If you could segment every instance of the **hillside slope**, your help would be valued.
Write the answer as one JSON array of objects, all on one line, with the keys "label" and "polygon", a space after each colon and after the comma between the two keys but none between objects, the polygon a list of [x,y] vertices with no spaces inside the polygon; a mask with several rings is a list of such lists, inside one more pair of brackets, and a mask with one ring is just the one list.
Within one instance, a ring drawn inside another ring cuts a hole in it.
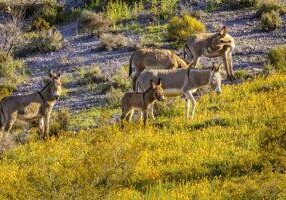
[{"label": "hillside slope", "polygon": [[286,199],[286,189],[285,128],[286,106],[286,74],[276,74],[266,78],[259,78],[254,81],[236,85],[223,87],[223,93],[219,96],[210,94],[202,97],[199,101],[195,118],[191,123],[183,121],[183,101],[177,101],[175,108],[165,108],[156,122],[150,122],[147,128],[135,124],[127,125],[123,128],[116,124],[86,131],[81,131],[77,134],[70,132],[62,133],[59,139],[55,139],[45,142],[33,141],[18,147],[3,154],[0,163],[0,199]]},{"label": "hillside slope", "polygon": [[[61,50],[55,52],[44,54],[39,54],[23,58],[28,67],[28,69],[31,73],[31,78],[23,85],[18,88],[17,93],[25,93],[38,90],[42,87],[41,83],[43,78],[48,70],[55,70],[60,71],[67,76],[71,76],[76,74],[78,68],[88,69],[93,65],[99,66],[105,76],[109,77],[124,65],[128,64],[130,56],[132,52],[127,50],[101,51],[96,50],[101,46],[99,38],[90,36],[82,33],[78,30],[78,20],[58,28],[66,39],[66,46]],[[265,61],[267,51],[274,46],[286,43],[286,24],[284,23],[279,30],[271,32],[261,32],[259,29],[259,20],[256,16],[254,10],[226,10],[208,11],[206,8],[206,1],[201,1],[199,5],[191,7],[193,11],[201,11],[204,13],[200,20],[207,26],[207,31],[216,31],[219,26],[226,25],[230,34],[236,39],[236,47],[233,58],[235,70],[245,68],[251,68],[256,67],[260,68]],[[86,88],[73,84],[69,89],[68,97],[61,100],[56,107],[67,107],[73,110],[79,110],[92,107],[102,105],[104,96],[96,94],[96,91],[90,91]],[[142,35],[131,29],[123,33],[138,43]],[[212,62],[221,62],[221,59],[210,59],[202,58],[201,63],[205,66],[210,66]],[[130,21],[130,24],[140,23],[140,21]],[[183,49],[174,49],[180,54]],[[146,25],[142,24],[142,29],[146,29]],[[286,16],[284,14],[283,18],[285,22]]]}]

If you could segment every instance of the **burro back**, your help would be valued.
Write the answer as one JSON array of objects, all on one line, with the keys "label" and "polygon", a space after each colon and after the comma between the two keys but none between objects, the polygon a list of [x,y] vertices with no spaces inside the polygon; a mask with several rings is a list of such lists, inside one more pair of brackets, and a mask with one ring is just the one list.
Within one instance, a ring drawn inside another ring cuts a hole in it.
[{"label": "burro back", "polygon": [[41,137],[47,139],[48,139],[49,135],[49,124],[50,116],[52,109],[56,102],[59,98],[61,94],[61,90],[62,86],[61,81],[61,74],[56,74],[50,71],[49,75],[49,79],[47,84],[42,90],[38,92],[32,93],[26,95],[10,96],[3,99],[0,104],[0,121],[1,131],[4,135],[9,133],[15,121],[18,119],[28,121],[26,120],[39,119],[39,127],[41,131]]},{"label": "burro back", "polygon": [[136,73],[135,74],[133,80],[133,89],[135,89],[136,80],[141,73],[145,70],[160,69],[171,69],[184,68],[188,68],[189,64],[184,60],[174,53],[173,51],[165,49],[159,49],[144,48],[134,51],[130,58],[129,75],[130,77],[132,73],[132,69],[134,68]]},{"label": "burro back", "polygon": [[[209,88],[219,94],[222,92],[221,84],[222,78],[220,74],[220,66],[213,64],[213,67],[210,69],[187,69],[165,70],[154,70],[144,71],[138,78],[136,84],[136,92],[145,92],[148,88],[148,83],[152,80],[156,81],[161,80],[164,93],[165,97],[171,97],[182,96],[186,101],[186,118],[189,117],[190,103],[192,101],[193,106],[191,118],[193,118],[195,110],[196,101],[193,94],[196,90],[204,86],[209,86]],[[151,116],[153,111],[151,107]]]}]

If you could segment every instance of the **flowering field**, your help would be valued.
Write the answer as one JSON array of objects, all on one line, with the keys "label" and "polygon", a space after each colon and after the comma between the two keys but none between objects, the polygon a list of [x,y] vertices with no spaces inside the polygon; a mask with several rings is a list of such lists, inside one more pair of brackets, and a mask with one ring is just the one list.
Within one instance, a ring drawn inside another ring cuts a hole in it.
[{"label": "flowering field", "polygon": [[127,125],[123,128],[118,124],[80,132],[76,134],[68,132],[61,134],[60,138],[44,142],[36,140],[17,147],[4,153],[0,162],[0,199],[282,199],[286,199],[286,177],[285,173],[286,165],[286,75],[277,73],[266,78],[259,78],[253,81],[237,85],[223,87],[223,93],[219,96],[211,94],[205,95],[198,100],[196,116],[192,122],[183,120],[183,101],[179,101],[174,107],[163,110],[156,122],[152,122],[145,128],[141,125],[133,124]]}]

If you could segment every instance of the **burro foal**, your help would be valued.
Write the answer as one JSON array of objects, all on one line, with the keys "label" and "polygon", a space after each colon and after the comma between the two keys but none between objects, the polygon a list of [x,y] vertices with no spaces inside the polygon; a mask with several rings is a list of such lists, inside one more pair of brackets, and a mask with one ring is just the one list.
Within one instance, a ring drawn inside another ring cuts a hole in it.
[{"label": "burro foal", "polygon": [[150,86],[147,90],[141,93],[133,92],[129,92],[125,93],[122,99],[122,113],[121,120],[127,119],[130,122],[132,118],[134,110],[139,110],[143,112],[144,124],[145,125],[146,125],[147,115],[147,110],[150,105],[154,103],[155,100],[163,101],[164,99],[164,95],[161,80],[159,79],[157,84],[154,84],[152,79],[149,82]]},{"label": "burro foal", "polygon": [[[190,107],[190,101],[193,105],[191,113],[191,119],[193,119],[196,105],[196,101],[193,95],[194,92],[201,87],[209,85],[211,89],[215,90],[217,93],[221,93],[221,76],[219,72],[220,66],[213,65],[212,69],[187,69],[165,70],[155,70],[145,71],[141,74],[137,80],[136,85],[136,90],[137,92],[141,91],[145,91],[148,87],[148,83],[152,80],[160,79],[162,83],[162,87],[164,88],[164,95],[167,97],[182,96],[186,99],[185,113],[185,117],[189,119]],[[153,104],[150,107],[150,114],[154,120],[153,109]]]},{"label": "burro foal", "polygon": [[14,96],[10,96],[3,99],[0,103],[0,120],[1,132],[4,132],[4,135],[9,133],[16,119],[25,120],[25,121],[38,118],[39,120],[39,127],[41,131],[41,136],[45,139],[49,139],[49,128],[50,116],[52,109],[56,102],[59,98],[61,93],[61,80],[60,82],[61,75],[50,72],[49,75],[50,77],[49,82],[42,90],[38,92],[25,95]]}]

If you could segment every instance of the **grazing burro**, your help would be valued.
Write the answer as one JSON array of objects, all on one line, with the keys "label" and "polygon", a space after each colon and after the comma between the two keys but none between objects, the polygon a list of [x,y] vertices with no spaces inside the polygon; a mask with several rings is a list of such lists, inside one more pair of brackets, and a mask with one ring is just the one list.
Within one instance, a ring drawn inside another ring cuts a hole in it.
[{"label": "grazing burro", "polygon": [[133,79],[133,89],[135,89],[135,86],[136,80],[143,70],[154,69],[171,69],[184,68],[188,68],[189,66],[186,62],[172,51],[171,50],[161,49],[153,49],[144,48],[136,50],[131,56],[130,59],[129,72],[129,76],[131,76],[132,72],[132,68],[135,68],[135,75]]},{"label": "grazing burro", "polygon": [[[212,69],[187,69],[165,70],[151,70],[142,72],[138,78],[136,84],[136,92],[142,91],[146,91],[148,88],[148,83],[152,80],[156,80],[160,79],[162,83],[162,87],[164,88],[164,95],[167,97],[182,96],[186,99],[185,110],[185,117],[188,118],[190,110],[190,101],[193,105],[191,113],[191,119],[193,119],[196,105],[196,101],[193,95],[194,92],[201,87],[209,85],[211,89],[215,90],[217,93],[221,93],[221,81],[222,79],[220,73],[220,66],[216,65],[213,65]],[[153,108],[154,109],[153,103],[150,107],[150,114],[154,120]]]},{"label": "grazing burro", "polygon": [[192,64],[195,68],[201,56],[204,56],[209,58],[220,57],[220,55],[223,59],[224,66],[227,73],[227,77],[231,79],[235,79],[233,70],[233,66],[232,55],[235,45],[234,38],[228,34],[226,26],[223,26],[219,32],[213,33],[202,33],[196,34],[192,36],[188,39],[184,48],[184,57],[186,60],[186,55],[192,56]]},{"label": "grazing burro", "polygon": [[0,121],[1,131],[4,135],[9,133],[14,123],[17,119],[21,120],[25,120],[39,119],[39,127],[41,131],[41,137],[45,139],[49,139],[49,127],[50,117],[53,107],[60,96],[61,92],[61,75],[50,72],[49,75],[49,82],[41,91],[25,95],[11,96],[4,98],[0,103]]},{"label": "grazing burro", "polygon": [[147,115],[147,110],[150,105],[154,103],[155,100],[163,101],[164,99],[164,94],[161,82],[160,78],[157,84],[154,83],[153,80],[150,80],[149,83],[150,84],[149,88],[145,91],[141,93],[133,92],[126,92],[122,98],[122,113],[121,120],[127,119],[130,122],[132,118],[135,109],[136,110],[140,110],[141,112],[141,121],[142,119],[142,113],[143,111],[144,125],[146,125]]}]

